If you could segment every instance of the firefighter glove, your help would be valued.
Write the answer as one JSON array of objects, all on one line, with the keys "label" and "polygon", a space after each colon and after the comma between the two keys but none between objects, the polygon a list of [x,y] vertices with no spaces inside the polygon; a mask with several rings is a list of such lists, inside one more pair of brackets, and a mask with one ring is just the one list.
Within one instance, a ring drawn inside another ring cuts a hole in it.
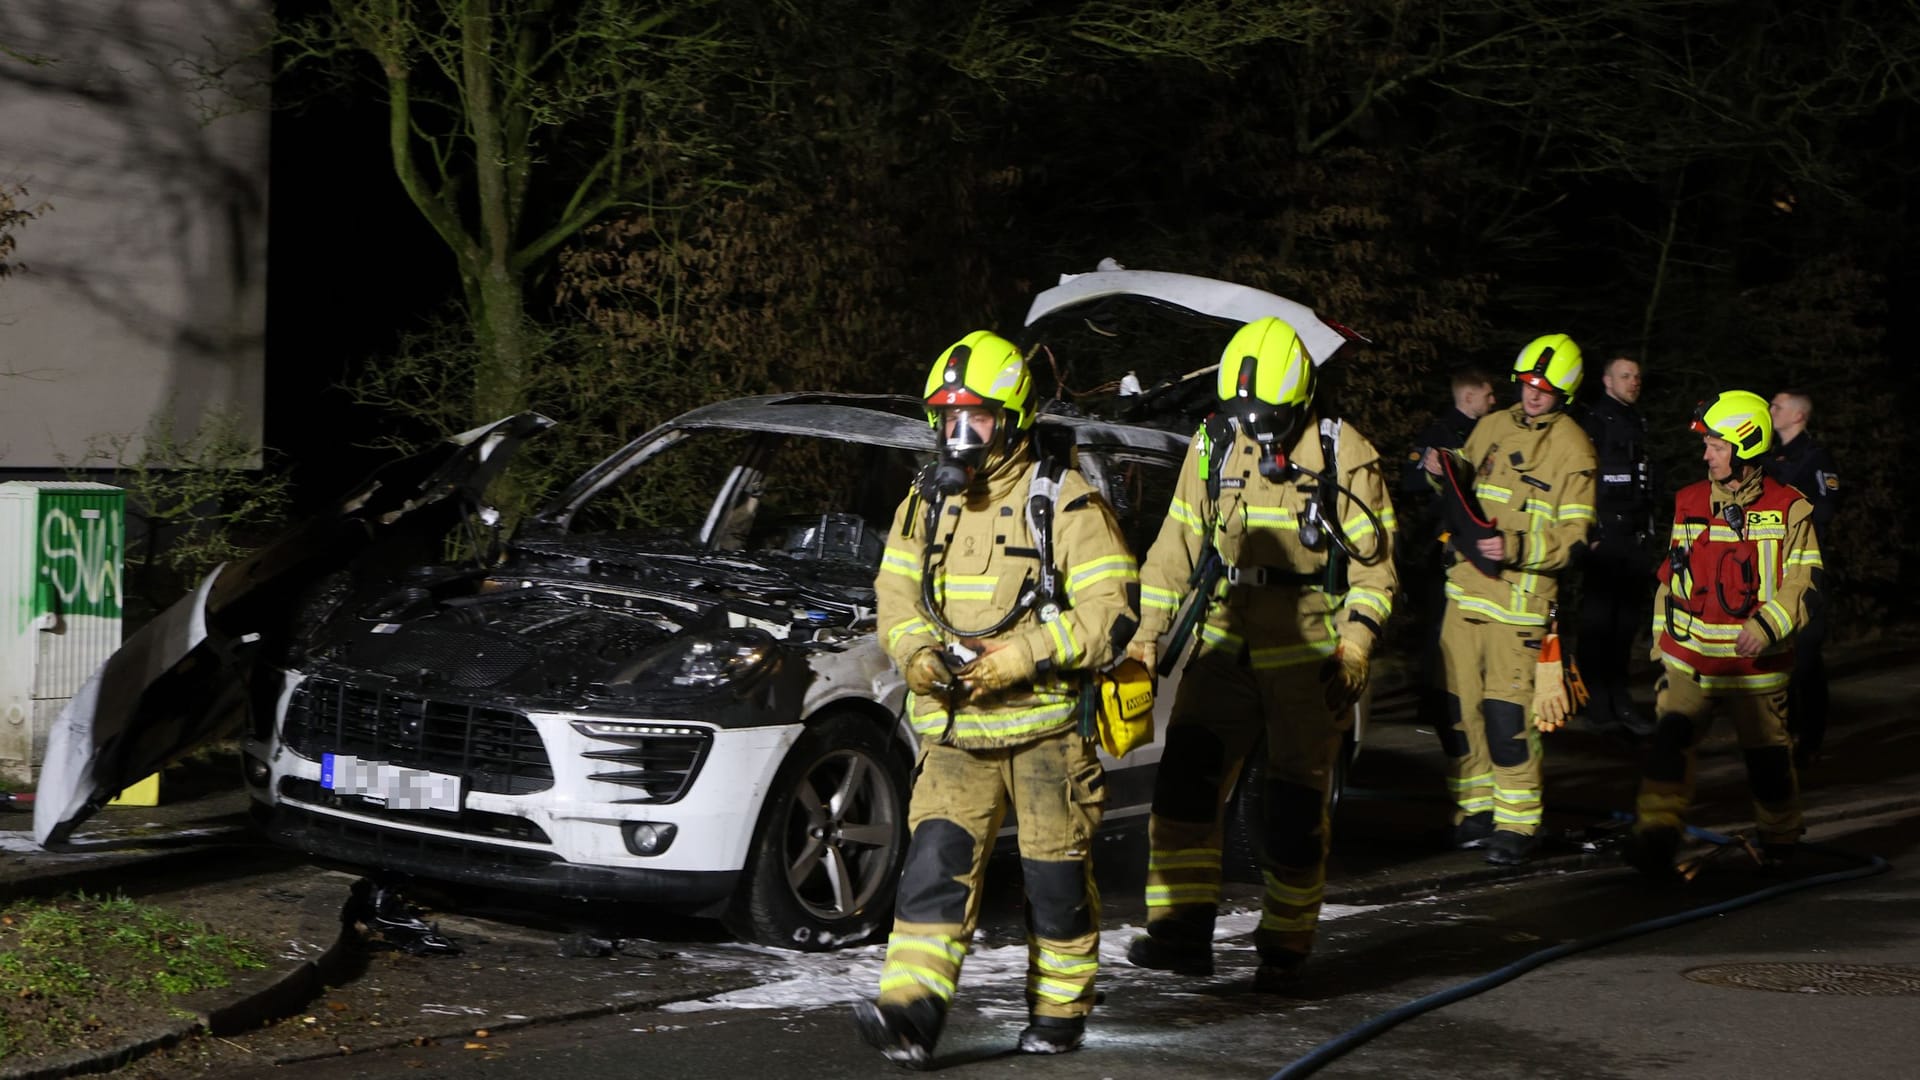
[{"label": "firefighter glove", "polygon": [[1036,673],[1036,667],[1028,649],[1017,641],[1010,641],[991,648],[959,672],[962,681],[973,693],[990,693],[1002,690],[1019,683],[1029,682]]},{"label": "firefighter glove", "polygon": [[1126,656],[1142,664],[1150,671],[1157,671],[1157,638],[1144,634],[1137,633],[1126,647]]},{"label": "firefighter glove", "polygon": [[1748,619],[1742,626],[1737,636],[1735,650],[1737,656],[1745,658],[1756,657],[1769,650],[1774,642],[1774,635],[1763,619],[1756,616]]},{"label": "firefighter glove", "polygon": [[953,684],[954,676],[938,648],[927,646],[919,649],[909,658],[904,675],[909,690],[917,694],[928,695],[947,692]]},{"label": "firefighter glove", "polygon": [[1540,659],[1534,671],[1534,689],[1530,712],[1533,723],[1541,732],[1550,732],[1565,726],[1572,707],[1557,634],[1549,634],[1542,643]]},{"label": "firefighter glove", "polygon": [[1343,640],[1337,644],[1334,653],[1323,662],[1320,672],[1327,709],[1336,715],[1343,713],[1357,701],[1367,685],[1370,664],[1367,650],[1357,644]]}]

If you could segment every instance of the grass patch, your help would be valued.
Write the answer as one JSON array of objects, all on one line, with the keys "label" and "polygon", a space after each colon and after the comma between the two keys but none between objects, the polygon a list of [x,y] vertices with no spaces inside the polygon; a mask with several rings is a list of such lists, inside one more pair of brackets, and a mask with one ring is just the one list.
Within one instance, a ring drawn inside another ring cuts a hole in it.
[{"label": "grass patch", "polygon": [[19,901],[0,907],[0,1057],[43,1054],[96,1045],[133,1017],[147,1018],[179,995],[228,985],[235,973],[267,966],[258,946],[159,908],[119,896],[93,896],[82,893],[46,901]]}]

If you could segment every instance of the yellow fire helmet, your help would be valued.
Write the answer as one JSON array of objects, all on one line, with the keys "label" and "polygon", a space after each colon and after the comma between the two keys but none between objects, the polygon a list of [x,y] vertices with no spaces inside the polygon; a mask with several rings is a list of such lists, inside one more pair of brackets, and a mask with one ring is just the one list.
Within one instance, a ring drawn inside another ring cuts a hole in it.
[{"label": "yellow fire helmet", "polygon": [[963,406],[1004,408],[1018,430],[1026,430],[1033,424],[1034,414],[1030,404],[1032,377],[1023,356],[1013,343],[989,331],[974,331],[944,351],[930,370],[923,397],[930,425],[938,425],[938,410]]},{"label": "yellow fire helmet", "polygon": [[1274,407],[1301,407],[1311,400],[1314,387],[1314,367],[1293,326],[1276,317],[1264,317],[1243,325],[1230,340],[1222,354],[1217,377],[1218,399],[1234,413],[1261,403]]},{"label": "yellow fire helmet", "polygon": [[1581,385],[1584,373],[1581,349],[1568,335],[1562,333],[1541,336],[1528,343],[1517,356],[1512,369],[1512,379],[1538,389],[1559,394],[1563,400],[1570,399]]},{"label": "yellow fire helmet", "polygon": [[1772,426],[1768,401],[1755,393],[1743,390],[1729,390],[1719,393],[1713,400],[1701,402],[1694,412],[1691,425],[1693,431],[1723,439],[1732,445],[1734,456],[1740,461],[1755,461],[1766,453],[1772,441]]}]

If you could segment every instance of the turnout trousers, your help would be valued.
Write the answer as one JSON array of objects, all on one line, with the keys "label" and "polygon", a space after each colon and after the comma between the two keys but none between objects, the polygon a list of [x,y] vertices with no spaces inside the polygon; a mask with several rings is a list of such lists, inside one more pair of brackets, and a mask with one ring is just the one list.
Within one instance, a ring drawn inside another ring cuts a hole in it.
[{"label": "turnout trousers", "polygon": [[1464,615],[1456,604],[1448,604],[1442,628],[1441,647],[1447,687],[1447,722],[1439,735],[1449,763],[1449,790],[1455,805],[1453,821],[1456,825],[1472,815],[1491,812],[1494,829],[1530,836],[1537,832],[1543,819],[1542,764],[1539,735],[1527,720],[1544,627],[1520,626]]},{"label": "turnout trousers", "polygon": [[1351,713],[1335,716],[1326,709],[1317,658],[1309,663],[1255,670],[1242,649],[1240,654],[1205,652],[1186,666],[1174,702],[1155,785],[1150,822],[1146,902],[1149,932],[1209,943],[1221,895],[1225,808],[1246,760],[1265,735],[1266,782],[1261,794],[1265,821],[1256,824],[1264,890],[1262,917],[1253,937],[1263,959],[1310,953],[1323,900],[1329,832],[1328,789]]},{"label": "turnout trousers", "polygon": [[978,918],[980,894],[988,859],[1009,805],[1015,812],[1027,904],[1029,953],[1026,994],[1033,1016],[1084,1017],[1093,1009],[1099,933],[1099,897],[1092,873],[1092,841],[1105,809],[1104,773],[1092,743],[1070,728],[1018,747],[972,750],[932,742],[923,746],[917,762],[908,818],[910,840],[880,984],[879,1005],[898,1005],[933,997],[943,1010],[951,1001]]},{"label": "turnout trousers", "polygon": [[1786,724],[1788,690],[1706,692],[1691,675],[1665,664],[1656,689],[1657,727],[1636,801],[1635,833],[1657,828],[1681,829],[1694,792],[1697,745],[1711,727],[1715,705],[1731,717],[1744,758],[1758,834],[1762,843],[1793,843],[1804,830],[1796,776]]}]

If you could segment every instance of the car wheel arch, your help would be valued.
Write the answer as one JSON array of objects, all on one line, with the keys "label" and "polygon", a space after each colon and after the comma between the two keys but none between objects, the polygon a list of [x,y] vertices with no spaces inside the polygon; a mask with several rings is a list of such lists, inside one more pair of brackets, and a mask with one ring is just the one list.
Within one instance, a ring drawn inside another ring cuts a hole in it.
[{"label": "car wheel arch", "polygon": [[[838,701],[809,715],[769,787],[758,811],[742,878],[721,920],[739,937],[770,946],[815,951],[859,943],[884,933],[890,924],[893,893],[906,850],[905,820],[910,787],[910,762],[893,731],[894,719],[872,702]],[[828,784],[847,794],[823,806],[818,800]]]}]

